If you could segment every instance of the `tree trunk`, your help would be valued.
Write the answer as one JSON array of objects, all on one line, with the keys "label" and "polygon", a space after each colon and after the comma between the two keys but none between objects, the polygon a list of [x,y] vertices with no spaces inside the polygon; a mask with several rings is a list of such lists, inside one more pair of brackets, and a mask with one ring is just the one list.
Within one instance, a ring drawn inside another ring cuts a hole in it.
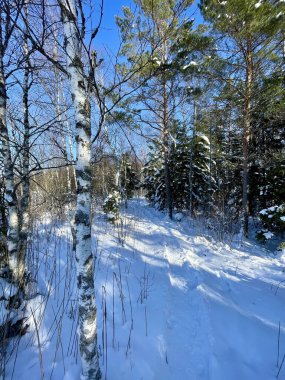
[{"label": "tree trunk", "polygon": [[65,42],[65,46],[67,57],[67,68],[70,80],[72,97],[75,109],[77,153],[76,166],[77,190],[77,205],[75,217],[76,239],[76,259],[79,315],[79,344],[82,367],[81,380],[98,380],[101,376],[99,366],[99,361],[97,349],[97,334],[96,313],[94,279],[94,260],[91,247],[91,168],[90,164],[91,156],[91,134],[90,101],[83,74],[83,69],[81,53],[81,44],[78,25],[76,7],[74,0],[60,2],[64,28]]},{"label": "tree trunk", "polygon": [[8,222],[7,243],[9,267],[13,278],[17,278],[18,247],[19,237],[19,223],[17,205],[17,199],[15,190],[13,166],[11,155],[8,130],[6,119],[6,115],[7,99],[5,77],[3,64],[2,47],[0,45],[0,129],[2,146],[1,147],[1,153],[3,158],[5,189],[5,196],[8,212]]},{"label": "tree trunk", "polygon": [[193,124],[192,139],[190,155],[190,159],[189,178],[189,211],[190,217],[192,217],[194,213],[193,212],[193,168],[194,150],[196,131],[196,117],[197,113],[196,102],[194,99],[193,110]]},{"label": "tree trunk", "polygon": [[[63,112],[65,120],[66,131],[67,135],[66,142],[66,152],[68,152],[71,161],[74,162],[75,160],[73,149],[72,133],[70,125],[68,118],[67,107],[64,95],[64,91],[63,90],[61,94],[63,106]],[[76,191],[76,170],[74,165],[72,165],[71,170],[71,174],[70,178],[71,184],[71,189],[72,187],[72,183]],[[63,85],[62,81],[59,82],[62,84]]]},{"label": "tree trunk", "polygon": [[252,52],[251,41],[248,41],[247,45],[246,64],[246,82],[244,110],[243,123],[243,138],[242,142],[243,148],[243,162],[242,185],[242,196],[243,218],[243,232],[245,237],[248,238],[249,214],[248,194],[249,188],[249,148],[251,128],[251,101],[252,85],[253,65]]},{"label": "tree trunk", "polygon": [[[30,135],[29,114],[29,97],[28,99],[29,91],[29,70],[28,47],[28,43],[26,37],[24,43],[25,63],[24,77],[23,90],[23,102],[24,124],[24,136],[22,153],[23,157],[22,182],[22,196],[20,202],[19,224],[20,228],[19,232],[18,265],[18,270],[20,283],[24,282],[23,281],[23,277],[26,272],[26,261],[27,243],[29,227],[30,217],[29,213],[30,191],[29,166],[30,148],[29,133]],[[25,8],[26,16],[27,18],[27,5]]]},{"label": "tree trunk", "polygon": [[[166,197],[166,207],[168,211],[168,215],[172,220],[173,212],[173,202],[172,195],[171,176],[169,164],[169,151],[170,153],[169,144],[169,122],[168,101],[167,80],[165,70],[162,75],[163,75],[163,138],[164,170],[164,174]],[[163,47],[163,55],[162,64],[166,64],[167,54],[167,49],[166,42],[164,42]]]},{"label": "tree trunk", "polygon": [[[164,178],[165,182],[166,200],[166,208],[168,211],[168,215],[172,220],[173,208],[172,200],[171,181],[171,177],[169,165],[169,150],[168,143],[166,143],[166,136],[164,139],[164,166]],[[166,134],[167,133],[163,134],[166,135]]]},{"label": "tree trunk", "polygon": [[[68,117],[66,111],[62,112],[61,103],[60,88],[63,84],[59,75],[59,70],[56,66],[54,69],[55,77],[56,103],[55,107],[57,116],[60,128],[60,134],[62,142],[62,151],[64,158],[66,162],[66,166],[65,171],[66,171],[67,191],[66,198],[68,209],[70,209],[70,203],[72,199],[72,188],[68,155],[68,146],[69,132],[70,134],[69,128]],[[55,38],[54,51],[54,56],[58,61],[58,55],[57,38]],[[62,114],[66,114],[65,115],[67,121],[66,124],[67,129],[68,130],[64,131],[64,124],[62,120]],[[54,30],[55,37],[57,37],[57,29]],[[71,214],[69,210],[69,218]],[[75,181],[76,179],[74,174]]]}]

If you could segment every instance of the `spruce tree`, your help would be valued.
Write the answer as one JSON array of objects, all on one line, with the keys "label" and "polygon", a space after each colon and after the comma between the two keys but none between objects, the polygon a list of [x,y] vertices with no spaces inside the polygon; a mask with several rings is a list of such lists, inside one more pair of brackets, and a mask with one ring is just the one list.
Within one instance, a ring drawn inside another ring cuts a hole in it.
[{"label": "spruce tree", "polygon": [[135,166],[130,153],[126,152],[122,154],[120,162],[119,173],[119,189],[124,200],[125,200],[125,204],[127,207],[127,200],[131,198],[134,194],[134,191],[138,188],[139,182],[138,176],[136,170],[135,171]]},{"label": "spruce tree", "polygon": [[189,209],[189,198],[190,189],[189,178],[190,158],[191,140],[189,135],[189,131],[184,123],[180,123],[176,122],[175,129],[173,136],[174,138],[172,144],[170,160],[170,165],[172,176],[173,202],[174,208],[179,211]]},{"label": "spruce tree", "polygon": [[143,169],[143,173],[144,177],[143,185],[146,191],[146,197],[151,203],[155,207],[160,210],[163,210],[165,207],[165,198],[166,200],[164,177],[164,167],[163,158],[161,152],[162,149],[160,144],[155,142],[149,146],[149,159],[145,165]]}]

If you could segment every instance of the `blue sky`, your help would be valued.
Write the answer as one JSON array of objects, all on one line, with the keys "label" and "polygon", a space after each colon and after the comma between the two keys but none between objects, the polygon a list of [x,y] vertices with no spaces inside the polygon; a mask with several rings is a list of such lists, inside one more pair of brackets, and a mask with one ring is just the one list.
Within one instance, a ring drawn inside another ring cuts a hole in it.
[{"label": "blue sky", "polygon": [[104,12],[102,25],[97,37],[96,41],[99,46],[105,45],[113,49],[117,47],[119,42],[118,33],[117,27],[115,21],[115,15],[121,14],[122,6],[128,6],[133,7],[133,2],[129,0],[104,0]]}]

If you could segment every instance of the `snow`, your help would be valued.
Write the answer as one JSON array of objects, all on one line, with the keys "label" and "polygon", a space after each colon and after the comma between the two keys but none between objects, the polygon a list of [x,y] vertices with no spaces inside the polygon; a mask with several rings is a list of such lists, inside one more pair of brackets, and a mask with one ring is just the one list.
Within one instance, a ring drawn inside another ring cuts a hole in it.
[{"label": "snow", "polygon": [[285,216],[281,216],[280,218],[282,222],[283,220],[285,223]]},{"label": "snow", "polygon": [[[283,208],[282,204],[281,206],[272,206],[266,209],[261,210],[261,211],[258,213],[262,215],[266,215],[270,212],[281,212]],[[268,215],[269,218],[273,216]]]},{"label": "snow", "polygon": [[[101,370],[108,380],[158,380],[162,379],[171,380],[189,379],[198,380],[274,380],[283,357],[285,350],[285,292],[284,253],[275,258],[262,247],[247,241],[241,246],[233,239],[230,245],[206,237],[206,229],[185,217],[179,223],[172,221],[162,213],[152,208],[142,199],[130,201],[128,209],[122,213],[120,225],[109,224],[101,214],[96,216],[93,233],[98,237],[93,242],[97,257],[95,272],[97,305],[98,337]],[[6,365],[6,377],[21,380],[41,378],[40,361],[43,368],[44,378],[54,380],[78,380],[80,371],[75,330],[77,317],[75,266],[72,252],[69,227],[56,221],[41,223],[35,233],[34,241],[35,270],[39,283],[39,295],[27,303],[30,327],[29,333],[22,337],[16,350]],[[280,324],[279,359],[277,355],[279,322]],[[285,377],[285,367],[280,370],[279,380]]]},{"label": "snow", "polygon": [[183,70],[186,70],[187,68],[193,66],[191,67],[196,66],[198,65],[197,62],[193,61],[192,61],[188,64],[183,66]]},{"label": "snow", "polygon": [[177,213],[174,215],[174,219],[177,221],[181,221],[183,218],[183,214],[181,213]]},{"label": "snow", "polygon": [[272,232],[268,231],[266,232],[264,232],[263,235],[265,238],[266,239],[271,239],[274,235]]},{"label": "snow", "polygon": [[210,145],[210,141],[208,137],[204,134],[200,132],[197,132],[196,135],[203,139],[208,145]]},{"label": "snow", "polygon": [[163,63],[156,57],[153,58],[153,59],[155,63],[159,66]]}]

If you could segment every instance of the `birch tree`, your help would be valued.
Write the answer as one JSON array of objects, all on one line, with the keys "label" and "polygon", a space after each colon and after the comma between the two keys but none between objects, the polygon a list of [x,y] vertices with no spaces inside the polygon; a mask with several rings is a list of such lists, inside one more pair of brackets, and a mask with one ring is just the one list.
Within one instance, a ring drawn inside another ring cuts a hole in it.
[{"label": "birch tree", "polygon": [[[23,139],[23,143],[21,148],[22,154],[22,171],[21,175],[22,185],[22,195],[20,200],[19,221],[19,235],[18,258],[17,270],[21,281],[23,281],[26,269],[26,259],[27,243],[29,231],[29,223],[30,217],[29,213],[30,191],[30,134],[29,111],[29,92],[31,85],[29,78],[30,78],[30,70],[29,49],[27,36],[25,33],[24,38],[24,74],[22,90],[23,88],[23,124],[24,128]],[[28,0],[24,6],[24,17],[28,20]]]},{"label": "birch tree", "polygon": [[100,378],[99,360],[97,348],[97,336],[96,313],[95,297],[94,276],[93,270],[94,266],[94,259],[91,246],[91,168],[90,164],[91,156],[91,111],[90,86],[84,75],[84,69],[82,61],[82,42],[77,15],[76,2],[73,0],[59,2],[61,9],[65,40],[64,45],[66,50],[67,64],[67,70],[70,81],[71,92],[75,110],[77,155],[76,162],[77,194],[77,203],[75,216],[76,254],[79,321],[79,345],[82,364],[82,369],[81,380],[96,380]]},{"label": "birch tree", "polygon": [[17,205],[17,199],[14,172],[14,164],[12,158],[10,140],[7,122],[7,95],[6,80],[9,74],[5,70],[4,60],[18,20],[19,18],[22,6],[22,2],[2,1],[0,8],[0,122],[1,144],[1,154],[3,158],[5,189],[5,199],[8,211],[8,223],[7,242],[9,269],[14,280],[18,280],[18,259],[19,237],[19,221]]}]

